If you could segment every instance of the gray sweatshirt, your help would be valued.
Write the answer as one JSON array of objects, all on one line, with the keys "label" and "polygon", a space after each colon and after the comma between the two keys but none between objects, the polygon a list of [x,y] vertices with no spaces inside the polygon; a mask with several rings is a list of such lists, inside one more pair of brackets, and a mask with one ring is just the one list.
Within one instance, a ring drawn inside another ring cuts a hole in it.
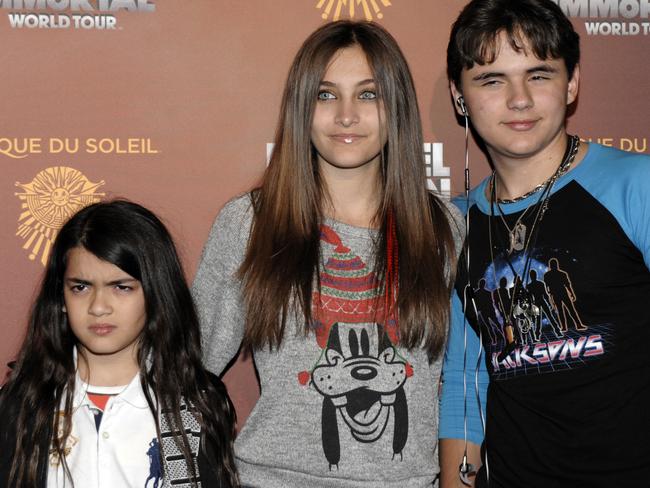
[{"label": "gray sweatshirt", "polygon": [[[439,471],[437,445],[438,415],[438,390],[441,363],[440,358],[430,365],[425,350],[408,351],[396,346],[395,324],[390,317],[384,321],[382,293],[372,270],[375,231],[328,220],[322,227],[321,294],[313,297],[314,332],[305,336],[303,323],[289,322],[281,347],[271,352],[267,349],[253,352],[261,383],[261,396],[236,440],[235,447],[238,466],[243,485],[264,488],[418,488],[434,486]],[[231,200],[220,212],[211,230],[193,286],[193,293],[201,321],[205,366],[219,375],[237,352],[244,334],[244,313],[239,280],[234,276],[245,255],[252,218],[251,198],[246,195]],[[463,223],[458,210],[450,206],[457,249],[461,243]]]}]

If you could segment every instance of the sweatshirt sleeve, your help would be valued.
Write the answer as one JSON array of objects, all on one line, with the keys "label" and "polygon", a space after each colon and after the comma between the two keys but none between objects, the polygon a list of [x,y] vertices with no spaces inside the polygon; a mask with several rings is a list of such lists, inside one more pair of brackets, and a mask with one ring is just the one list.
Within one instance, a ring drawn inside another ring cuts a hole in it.
[{"label": "sweatshirt sleeve", "polygon": [[[463,439],[465,430],[465,416],[467,420],[467,440],[476,444],[481,445],[484,436],[481,415],[484,419],[488,378],[483,353],[480,347],[479,339],[472,328],[464,321],[461,301],[458,297],[457,293],[453,293],[452,299],[451,322],[448,343],[443,365],[443,381],[441,398],[439,438]],[[465,349],[465,337],[467,344]],[[466,417],[464,413],[466,407]]]},{"label": "sweatshirt sleeve", "polygon": [[241,293],[241,284],[236,274],[245,254],[252,217],[252,208],[249,196],[242,196],[227,203],[216,218],[206,242],[192,288],[192,293],[199,316],[201,327],[203,358],[206,369],[218,375],[222,374],[224,369],[237,353],[243,339],[245,322]]}]

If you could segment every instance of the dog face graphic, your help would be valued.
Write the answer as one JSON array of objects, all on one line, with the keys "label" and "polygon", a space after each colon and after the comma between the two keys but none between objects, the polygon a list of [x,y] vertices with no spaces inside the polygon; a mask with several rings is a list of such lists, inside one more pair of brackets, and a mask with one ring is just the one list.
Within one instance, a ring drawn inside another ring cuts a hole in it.
[{"label": "dog face graphic", "polygon": [[378,394],[389,404],[390,397],[406,382],[406,363],[396,358],[395,349],[381,326],[375,323],[350,324],[336,323],[331,327],[325,353],[325,361],[317,366],[312,373],[312,383],[323,396],[338,400],[339,405],[344,397],[359,390],[374,392]]},{"label": "dog face graphic", "polygon": [[358,324],[336,323],[331,327],[325,351],[320,363],[313,370],[311,380],[316,389],[323,397],[323,447],[330,466],[337,465],[340,457],[339,422],[343,421],[356,441],[364,443],[374,442],[383,435],[391,418],[394,423],[393,455],[400,454],[406,442],[408,430],[408,410],[403,386],[408,376],[406,362],[396,354],[395,349],[383,327],[375,323],[362,323]]}]

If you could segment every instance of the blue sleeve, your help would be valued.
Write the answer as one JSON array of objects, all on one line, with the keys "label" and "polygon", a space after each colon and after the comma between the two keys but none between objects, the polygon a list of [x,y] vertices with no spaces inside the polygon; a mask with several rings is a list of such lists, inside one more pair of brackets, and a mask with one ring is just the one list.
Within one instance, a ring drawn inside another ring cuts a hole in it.
[{"label": "blue sleeve", "polygon": [[612,206],[612,212],[619,221],[630,239],[642,254],[647,268],[650,269],[650,157],[638,155],[629,157],[629,171],[627,177],[621,183],[621,196],[617,195],[610,199],[605,198],[606,202]]},{"label": "blue sleeve", "polygon": [[[591,163],[588,171],[581,171],[577,181],[595,198],[611,212],[633,244],[639,249],[643,256],[646,265],[650,270],[650,158],[646,155],[629,153],[610,148],[606,148],[595,144],[590,144],[589,151],[583,163]],[[582,164],[575,169],[581,170]]]},{"label": "blue sleeve", "polygon": [[[480,411],[484,418],[487,389],[489,379],[484,360],[484,352],[480,346],[479,338],[469,324],[465,323],[461,299],[453,292],[450,330],[448,342],[443,365],[443,380],[440,411],[439,438],[464,439],[465,409],[465,398],[463,380],[463,375],[466,381],[467,435],[468,441],[481,445],[484,435]],[[465,352],[465,331],[466,333],[467,347]]]}]

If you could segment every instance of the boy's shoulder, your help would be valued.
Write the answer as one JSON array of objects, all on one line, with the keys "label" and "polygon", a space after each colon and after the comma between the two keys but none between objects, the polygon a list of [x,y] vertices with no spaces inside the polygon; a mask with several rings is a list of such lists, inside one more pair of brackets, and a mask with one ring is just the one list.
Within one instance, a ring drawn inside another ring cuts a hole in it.
[{"label": "boy's shoulder", "polygon": [[650,176],[650,155],[625,151],[617,148],[605,146],[595,143],[590,143],[588,152],[584,162],[588,165],[590,170],[594,170],[599,175],[605,172],[624,177],[646,177]]}]

